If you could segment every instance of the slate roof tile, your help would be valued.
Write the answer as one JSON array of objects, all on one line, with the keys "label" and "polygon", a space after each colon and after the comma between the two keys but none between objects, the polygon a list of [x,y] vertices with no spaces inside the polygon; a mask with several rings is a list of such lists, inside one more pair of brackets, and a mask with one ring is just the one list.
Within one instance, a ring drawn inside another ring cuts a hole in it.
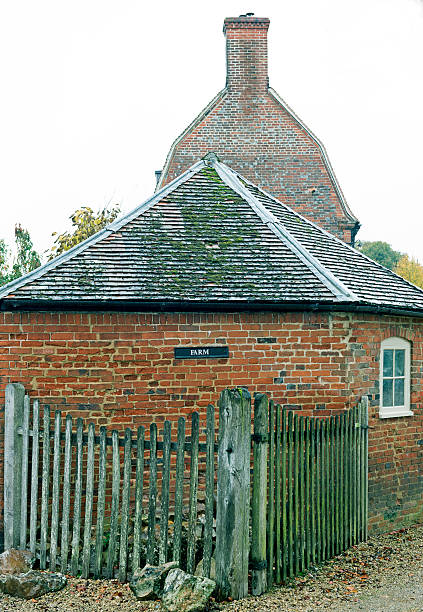
[{"label": "slate roof tile", "polygon": [[288,207],[246,181],[210,155],[156,194],[142,206],[80,245],[26,276],[1,288],[0,293],[4,308],[11,299],[16,305],[21,301],[67,302],[82,304],[87,301],[176,302],[249,302],[377,305],[402,309],[423,310],[423,292],[305,219]]}]

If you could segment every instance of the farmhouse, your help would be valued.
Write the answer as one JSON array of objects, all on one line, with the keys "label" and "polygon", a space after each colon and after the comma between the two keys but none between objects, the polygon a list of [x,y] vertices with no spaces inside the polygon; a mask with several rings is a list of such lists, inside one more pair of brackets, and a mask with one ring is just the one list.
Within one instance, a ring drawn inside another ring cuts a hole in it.
[{"label": "farmhouse", "polygon": [[226,86],[194,120],[172,145],[158,183],[159,188],[171,181],[210,151],[215,151],[223,162],[280,200],[338,237],[352,244],[360,225],[346,202],[323,145],[309,129],[269,85],[267,39],[269,19],[254,17],[252,13],[238,17],[224,19],[224,32],[226,39]]}]

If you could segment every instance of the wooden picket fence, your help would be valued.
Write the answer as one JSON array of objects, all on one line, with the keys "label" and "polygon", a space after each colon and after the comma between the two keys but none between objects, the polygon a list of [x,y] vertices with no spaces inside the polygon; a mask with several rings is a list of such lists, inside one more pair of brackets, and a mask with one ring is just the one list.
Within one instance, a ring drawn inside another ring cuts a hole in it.
[{"label": "wooden picket fence", "polygon": [[147,430],[141,425],[134,434],[127,428],[122,436],[101,426],[97,436],[92,422],[84,429],[83,419],[63,418],[59,409],[51,416],[49,407],[44,405],[41,416],[38,400],[30,401],[22,385],[12,383],[6,388],[4,458],[4,547],[30,548],[39,559],[40,567],[86,577],[116,577],[123,582],[144,563],[156,564],[172,560],[192,574],[202,559],[202,574],[209,577],[214,556],[219,595],[240,598],[251,592],[259,595],[275,583],[281,583],[367,537],[367,397],[356,407],[339,415],[321,418],[306,417],[282,409],[263,394],[255,394],[253,420],[251,396],[246,389],[224,390],[219,398],[219,436],[215,439],[215,408],[208,406],[205,429],[201,431],[199,415],[195,411],[189,420],[179,418],[177,425],[165,420],[161,432],[153,422]]},{"label": "wooden picket fence", "polygon": [[[66,416],[64,427],[61,411],[55,410],[53,424],[49,407],[44,405],[41,419],[38,400],[31,404],[28,396],[22,397],[22,391],[9,385],[5,410],[15,408],[15,422],[14,451],[9,450],[11,439],[6,441],[6,456],[15,455],[14,465],[5,466],[5,546],[27,547],[39,557],[40,567],[86,577],[118,577],[122,582],[136,569],[146,563],[155,564],[173,560],[189,572],[194,573],[199,553],[203,556],[203,574],[209,576],[212,553],[215,433],[213,405],[208,407],[206,441],[200,444],[199,414],[194,411],[188,424],[190,436],[186,436],[186,418],[178,419],[176,441],[171,441],[172,423],[166,420],[160,433],[155,423],[150,424],[147,437],[144,426],[138,427],[135,438],[128,428],[121,437],[116,429],[108,433],[105,427],[100,428],[99,436],[95,435],[94,423],[90,423],[86,433],[82,417],[76,420],[76,432],[71,415]],[[202,492],[201,515],[198,511],[199,484]],[[202,531],[200,543],[197,533],[200,526]],[[203,468],[199,479],[199,465]]]},{"label": "wooden picket fence", "polygon": [[[367,538],[368,484],[368,398],[364,397],[356,407],[335,416],[317,419],[286,411],[262,395],[256,398],[254,421],[254,450],[255,454],[253,492],[253,554],[259,565],[253,590],[257,595],[276,583],[285,582],[287,578],[295,576]],[[254,505],[255,499],[267,507],[260,512]],[[260,468],[260,453],[264,455],[262,471]],[[261,536],[261,548],[258,541]]]}]

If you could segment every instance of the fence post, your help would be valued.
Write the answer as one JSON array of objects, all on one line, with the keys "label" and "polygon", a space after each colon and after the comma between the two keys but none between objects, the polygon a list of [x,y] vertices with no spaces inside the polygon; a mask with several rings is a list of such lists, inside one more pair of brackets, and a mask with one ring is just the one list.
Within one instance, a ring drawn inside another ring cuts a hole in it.
[{"label": "fence post", "polygon": [[21,479],[22,447],[22,436],[18,434],[18,428],[23,426],[23,414],[25,390],[23,385],[19,383],[11,383],[6,386],[5,397],[5,424],[4,447],[4,548],[18,547],[20,541]]},{"label": "fence post", "polygon": [[[267,569],[271,570],[273,565],[273,558],[269,558],[271,568],[267,568],[266,555],[266,520],[267,490],[268,486],[267,479],[268,430],[268,397],[264,394],[260,393],[255,396],[254,406],[253,467],[252,518],[252,595],[259,595],[265,592],[267,587]],[[274,538],[273,529],[268,537]],[[270,479],[274,476],[270,474]]]},{"label": "fence post", "polygon": [[248,592],[249,525],[250,491],[251,410],[251,396],[245,388],[232,390],[226,389],[221,393],[219,401],[219,428],[217,488],[216,543],[216,579],[219,596],[223,598],[230,596],[235,600],[247,596]]}]

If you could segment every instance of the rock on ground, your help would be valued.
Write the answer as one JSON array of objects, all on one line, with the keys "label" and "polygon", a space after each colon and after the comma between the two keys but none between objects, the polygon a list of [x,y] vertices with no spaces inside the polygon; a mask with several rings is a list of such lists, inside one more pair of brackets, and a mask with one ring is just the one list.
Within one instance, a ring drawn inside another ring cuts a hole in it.
[{"label": "rock on ground", "polygon": [[0,574],[0,591],[7,594],[24,599],[33,599],[52,591],[57,591],[61,589],[66,585],[67,581],[65,575],[32,570],[24,573],[4,574]]},{"label": "rock on ground", "polygon": [[148,564],[143,568],[135,571],[129,585],[138,600],[159,599],[162,595],[164,583],[169,571],[178,567],[178,562],[169,562],[158,566],[153,566]]},{"label": "rock on ground", "polygon": [[199,612],[203,610],[208,602],[216,586],[214,581],[204,577],[200,577],[189,574],[180,569],[175,569],[170,571],[165,581],[162,598],[162,603],[165,609],[169,612]]},{"label": "rock on ground", "polygon": [[33,554],[27,550],[12,549],[7,550],[0,554],[0,574],[18,574],[27,572],[32,569],[35,559]]}]

